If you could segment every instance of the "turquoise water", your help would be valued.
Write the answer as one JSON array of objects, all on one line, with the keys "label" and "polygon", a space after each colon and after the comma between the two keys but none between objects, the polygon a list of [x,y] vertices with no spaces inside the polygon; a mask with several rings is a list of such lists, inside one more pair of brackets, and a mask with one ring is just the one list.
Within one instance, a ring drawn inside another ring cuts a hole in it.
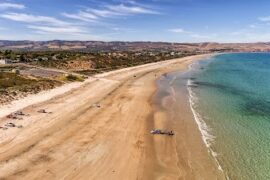
[{"label": "turquoise water", "polygon": [[189,81],[193,84],[189,88],[191,92],[193,107],[199,118],[205,122],[207,126],[207,132],[213,136],[208,137],[207,142],[212,150],[217,154],[216,157],[220,165],[229,178],[237,180],[241,179],[250,180],[270,180],[270,54],[260,53],[240,53],[238,54],[228,54],[218,55],[208,60],[199,62],[193,66]]}]

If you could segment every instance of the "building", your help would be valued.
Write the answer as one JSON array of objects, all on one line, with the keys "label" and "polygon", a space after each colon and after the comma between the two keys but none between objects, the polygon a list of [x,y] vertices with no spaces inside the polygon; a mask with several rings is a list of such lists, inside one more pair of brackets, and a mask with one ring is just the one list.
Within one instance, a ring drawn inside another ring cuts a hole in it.
[{"label": "building", "polygon": [[0,64],[9,64],[11,62],[7,59],[0,59]]}]

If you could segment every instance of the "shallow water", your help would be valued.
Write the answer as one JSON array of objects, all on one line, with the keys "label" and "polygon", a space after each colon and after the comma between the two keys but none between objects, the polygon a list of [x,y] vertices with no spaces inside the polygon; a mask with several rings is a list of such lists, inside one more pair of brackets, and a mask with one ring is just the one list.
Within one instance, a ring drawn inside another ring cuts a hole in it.
[{"label": "shallow water", "polygon": [[189,88],[194,110],[206,124],[208,133],[214,136],[213,138],[208,138],[207,142],[212,150],[217,153],[216,157],[222,168],[230,179],[244,179],[251,180],[258,179],[262,180],[270,179],[270,54],[256,53],[241,53],[237,54],[225,54],[216,56],[208,60],[202,61],[194,65],[191,69],[190,79],[189,83],[192,84]]},{"label": "shallow water", "polygon": [[161,90],[158,96],[162,97],[171,95],[173,91],[162,87],[172,87],[176,96],[182,93],[185,86],[190,95],[189,99],[194,115],[196,121],[202,134],[203,139],[208,148],[210,153],[216,161],[218,166],[226,175],[228,179],[261,180],[266,180],[270,179],[270,54],[264,53],[237,53],[233,54],[226,54],[218,55],[209,59],[198,62],[192,65],[189,71],[185,73],[180,72],[167,74],[159,80],[158,85]]}]

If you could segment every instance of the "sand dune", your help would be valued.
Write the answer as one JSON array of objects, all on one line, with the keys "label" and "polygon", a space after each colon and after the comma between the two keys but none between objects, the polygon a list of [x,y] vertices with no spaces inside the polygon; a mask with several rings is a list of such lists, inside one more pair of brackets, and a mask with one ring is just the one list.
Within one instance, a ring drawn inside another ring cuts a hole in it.
[{"label": "sand dune", "polygon": [[[23,125],[24,129],[10,128],[6,130],[0,130],[0,179],[111,179],[191,179],[223,179],[222,175],[209,155],[194,121],[187,102],[183,102],[183,118],[191,120],[186,124],[182,121],[177,122],[178,128],[174,129],[176,133],[175,137],[153,136],[148,132],[157,126],[157,122],[164,123],[172,127],[171,122],[166,121],[166,116],[160,112],[155,111],[152,100],[156,90],[155,80],[164,73],[176,70],[184,70],[192,62],[210,55],[202,55],[156,63],[120,70],[99,75],[88,81],[74,88],[66,89],[63,94],[55,94],[48,95],[41,101],[34,101],[26,103],[22,107],[24,112],[31,115],[21,120],[9,120],[4,118],[0,119],[0,127],[9,121],[17,125]],[[41,114],[36,111],[40,109],[46,109],[51,114]],[[0,114],[5,114],[1,107]]]}]

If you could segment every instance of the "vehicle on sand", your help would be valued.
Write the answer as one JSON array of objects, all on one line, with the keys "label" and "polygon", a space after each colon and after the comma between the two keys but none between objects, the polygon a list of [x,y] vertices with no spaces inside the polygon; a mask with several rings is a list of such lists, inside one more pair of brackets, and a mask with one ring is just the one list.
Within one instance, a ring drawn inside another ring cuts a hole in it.
[{"label": "vehicle on sand", "polygon": [[19,116],[24,116],[25,114],[21,111],[17,111],[13,114]]},{"label": "vehicle on sand", "polygon": [[41,109],[36,112],[40,113],[47,113],[45,109]]},{"label": "vehicle on sand", "polygon": [[18,119],[16,115],[12,114],[10,114],[6,116],[6,118],[11,119]]},{"label": "vehicle on sand", "polygon": [[155,135],[156,134],[164,135],[173,136],[174,134],[174,132],[172,131],[166,131],[158,129],[154,129],[150,131],[150,133]]}]

